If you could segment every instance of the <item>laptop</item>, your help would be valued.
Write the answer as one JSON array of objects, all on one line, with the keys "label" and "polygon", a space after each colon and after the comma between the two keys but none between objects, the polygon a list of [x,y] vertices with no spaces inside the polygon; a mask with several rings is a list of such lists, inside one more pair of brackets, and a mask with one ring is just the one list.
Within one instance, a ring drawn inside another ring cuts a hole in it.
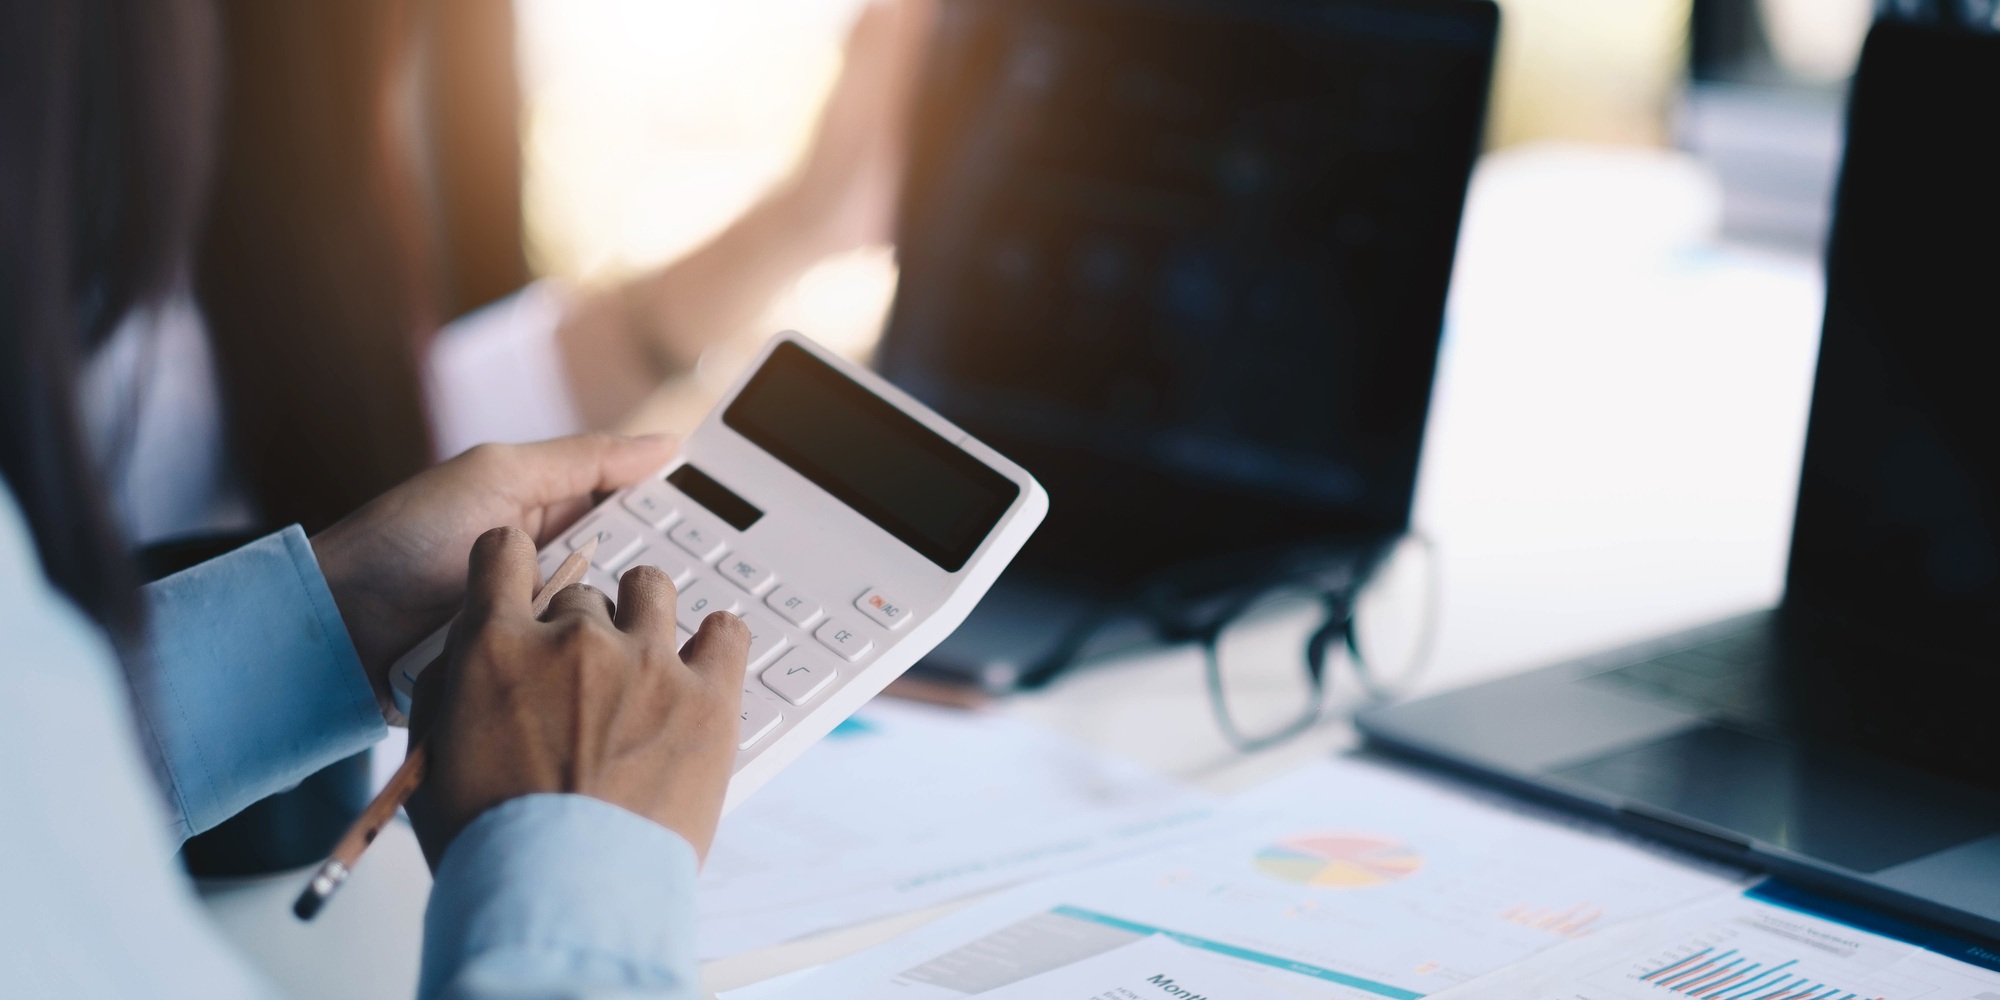
[{"label": "laptop", "polygon": [[1849,134],[1828,258],[1828,298],[1782,604],[1613,652],[1364,714],[1358,724],[1374,745],[1482,776],[1807,885],[1991,938],[2000,936],[2000,365],[2000,116],[2000,37],[1885,20],[1869,34],[1849,101]]},{"label": "laptop", "polygon": [[[1406,531],[1462,206],[1481,137],[1499,15],[1491,0],[953,0],[943,5],[918,100],[899,226],[900,285],[875,363],[891,381],[1029,468],[1052,494],[1050,518],[970,619],[916,669],[1005,688],[1108,596],[1189,565],[1255,566],[1259,554],[1358,553]],[[1109,646],[1124,641],[1116,627],[1099,633]]]}]

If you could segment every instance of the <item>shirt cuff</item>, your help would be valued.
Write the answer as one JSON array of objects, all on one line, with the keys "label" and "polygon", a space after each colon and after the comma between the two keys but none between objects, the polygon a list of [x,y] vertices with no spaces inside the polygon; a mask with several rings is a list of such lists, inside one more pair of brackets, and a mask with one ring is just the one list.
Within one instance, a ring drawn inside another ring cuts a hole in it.
[{"label": "shirt cuff", "polygon": [[164,779],[182,838],[201,832],[264,797],[290,787],[326,765],[365,749],[387,731],[367,678],[303,531],[294,526],[145,587],[149,626],[146,653],[129,668],[135,703],[153,764]]},{"label": "shirt cuff", "polygon": [[419,998],[501,995],[539,996],[582,986],[691,998],[697,995],[694,894],[698,863],[692,847],[680,836],[653,821],[603,801],[576,795],[538,794],[510,800],[484,813],[458,835],[440,860],[426,916]]}]

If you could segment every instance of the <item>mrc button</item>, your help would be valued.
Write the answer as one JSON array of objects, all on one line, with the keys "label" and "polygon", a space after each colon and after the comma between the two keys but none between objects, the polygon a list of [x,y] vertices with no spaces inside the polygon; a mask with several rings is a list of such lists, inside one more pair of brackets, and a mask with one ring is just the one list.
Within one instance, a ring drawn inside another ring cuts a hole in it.
[{"label": "mrc button", "polygon": [[892,630],[900,628],[913,616],[908,606],[893,600],[881,591],[870,589],[854,601],[856,608],[882,626]]}]

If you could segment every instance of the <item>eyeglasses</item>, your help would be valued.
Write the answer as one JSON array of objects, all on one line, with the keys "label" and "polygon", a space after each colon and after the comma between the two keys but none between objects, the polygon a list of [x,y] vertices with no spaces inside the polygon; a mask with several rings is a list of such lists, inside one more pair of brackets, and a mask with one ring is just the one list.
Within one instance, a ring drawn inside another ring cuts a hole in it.
[{"label": "eyeglasses", "polygon": [[[1230,567],[1211,565],[1161,576],[1103,604],[1071,629],[1050,655],[1020,676],[1021,687],[1041,687],[1074,665],[1080,652],[1111,622],[1144,621],[1156,639],[1167,644],[1199,644],[1204,652],[1207,691],[1219,730],[1234,747],[1249,754],[1294,738],[1324,718],[1330,684],[1329,659],[1335,648],[1343,650],[1362,695],[1371,702],[1387,701],[1408,688],[1427,659],[1435,615],[1434,550],[1420,535],[1365,550],[1301,555],[1274,567],[1267,561]],[[1426,577],[1418,621],[1406,651],[1387,670],[1364,654],[1356,610],[1381,569],[1391,562],[1404,541],[1421,550]]]}]

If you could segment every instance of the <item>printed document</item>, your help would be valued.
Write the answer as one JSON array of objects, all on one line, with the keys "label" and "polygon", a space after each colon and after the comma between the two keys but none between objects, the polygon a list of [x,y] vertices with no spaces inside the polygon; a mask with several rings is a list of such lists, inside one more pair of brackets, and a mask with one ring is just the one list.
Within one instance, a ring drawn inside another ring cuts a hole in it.
[{"label": "printed document", "polygon": [[1624,920],[1659,913],[1701,898],[1740,891],[1742,874],[1703,866],[1617,838],[1532,816],[1484,797],[1359,759],[1320,762],[1241,797],[1228,808],[1241,822],[1231,831],[1194,843],[1023,886],[917,929],[898,940],[825,967],[787,995],[802,1000],[945,1000],[980,995],[1081,964],[1157,935],[1205,954],[1260,984],[1258,996],[1312,1000],[1417,1000]]}]

